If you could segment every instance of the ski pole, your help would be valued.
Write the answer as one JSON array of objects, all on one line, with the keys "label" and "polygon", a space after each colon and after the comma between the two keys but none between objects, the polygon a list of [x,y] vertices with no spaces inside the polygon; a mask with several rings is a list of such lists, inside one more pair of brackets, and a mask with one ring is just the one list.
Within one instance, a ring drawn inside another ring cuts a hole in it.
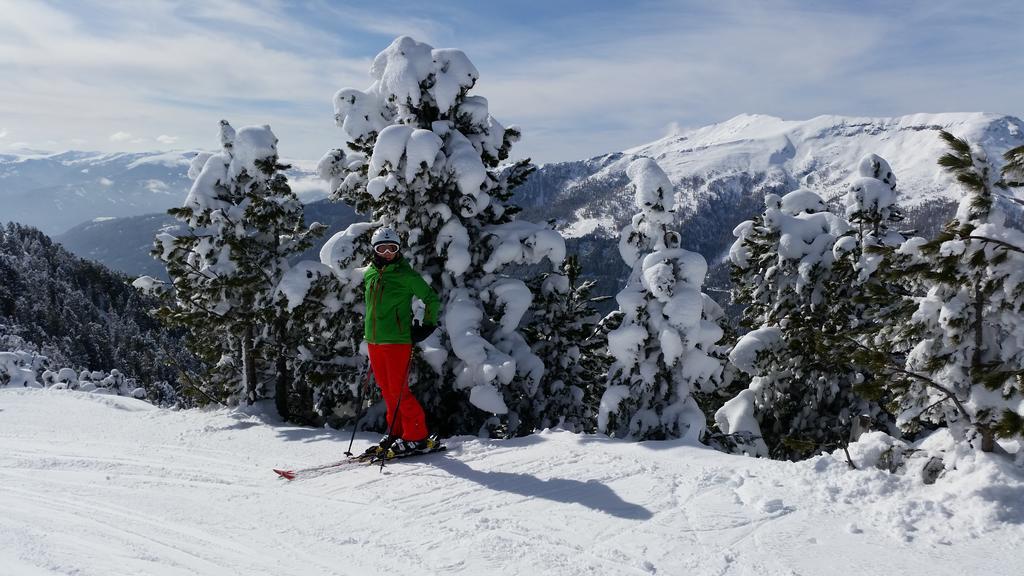
[{"label": "ski pole", "polygon": [[362,386],[359,387],[357,397],[357,403],[358,407],[357,412],[357,417],[353,424],[353,428],[348,449],[344,454],[349,457],[353,456],[351,450],[358,425],[363,415],[364,409],[363,405],[364,391],[368,389],[370,376],[371,372],[369,364],[369,359],[368,357],[364,367],[365,371],[365,376],[363,379]]}]

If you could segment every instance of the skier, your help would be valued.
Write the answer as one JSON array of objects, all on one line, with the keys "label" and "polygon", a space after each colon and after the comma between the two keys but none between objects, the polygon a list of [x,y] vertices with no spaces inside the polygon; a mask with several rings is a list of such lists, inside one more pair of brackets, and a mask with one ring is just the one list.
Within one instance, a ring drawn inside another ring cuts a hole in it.
[{"label": "skier", "polygon": [[[373,261],[364,274],[365,298],[365,318],[364,337],[368,344],[370,366],[384,399],[387,410],[388,434],[376,445],[369,448],[364,454],[387,458],[434,450],[441,446],[437,437],[428,434],[424,411],[408,386],[409,367],[413,345],[427,338],[436,328],[440,304],[438,295],[401,255],[399,235],[391,228],[384,225],[372,234]],[[412,321],[412,296],[419,298],[426,306],[422,323]]]}]

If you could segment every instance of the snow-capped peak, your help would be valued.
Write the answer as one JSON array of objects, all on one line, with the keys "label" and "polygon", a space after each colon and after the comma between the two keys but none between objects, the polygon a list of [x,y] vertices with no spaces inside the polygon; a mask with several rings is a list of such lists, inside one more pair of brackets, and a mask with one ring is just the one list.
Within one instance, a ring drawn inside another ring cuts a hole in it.
[{"label": "snow-capped peak", "polygon": [[[937,167],[937,160],[948,150],[937,133],[944,129],[983,148],[997,164],[1006,150],[1024,144],[1024,121],[1016,117],[988,112],[917,114],[889,118],[824,115],[805,120],[787,120],[767,115],[743,114],[715,124],[691,129],[680,129],[650,143],[584,161],[544,165],[540,172],[554,175],[547,180],[541,203],[547,213],[558,209],[560,197],[569,205],[582,190],[599,190],[603,198],[595,198],[565,221],[564,232],[593,232],[596,222],[612,221],[600,227],[613,235],[624,223],[625,214],[602,213],[598,207],[625,203],[625,169],[637,156],[655,159],[676,186],[678,211],[682,216],[692,214],[724,194],[759,195],[769,188],[781,193],[803,187],[812,189],[828,202],[844,196],[857,176],[860,160],[871,153],[885,159],[900,176],[899,191],[901,206],[910,210],[936,200],[955,202],[961,192],[947,173]],[[561,184],[561,190],[551,191],[551,187]],[[531,204],[526,191],[523,203]],[[556,176],[561,182],[550,182]]]}]

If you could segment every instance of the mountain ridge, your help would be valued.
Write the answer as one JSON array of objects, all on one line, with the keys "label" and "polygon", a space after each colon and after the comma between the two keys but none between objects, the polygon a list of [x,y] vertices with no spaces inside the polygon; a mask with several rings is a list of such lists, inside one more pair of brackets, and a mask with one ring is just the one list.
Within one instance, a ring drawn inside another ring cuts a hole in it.
[{"label": "mountain ridge", "polygon": [[[0,154],[0,222],[12,221],[35,227],[50,235],[59,235],[80,224],[99,218],[131,217],[156,213],[181,205],[191,185],[187,172],[195,150],[139,152],[100,152],[70,150],[61,152],[41,154]],[[287,173],[297,194],[307,202],[326,197],[327,185],[318,179],[314,163],[296,159]]]},{"label": "mountain ridge", "polygon": [[[762,114],[742,114],[719,123],[675,132],[647,144],[578,161],[543,164],[515,191],[514,201],[523,208],[522,218],[537,222],[552,221],[570,241],[570,248],[579,250],[587,268],[600,267],[605,290],[613,290],[624,272],[618,261],[615,238],[636,211],[624,169],[637,157],[648,156],[656,159],[676,186],[676,210],[685,248],[702,253],[715,268],[732,240],[732,228],[761,211],[765,193],[783,194],[800,187],[810,187],[833,203],[839,202],[861,157],[870,152],[886,158],[896,173],[900,203],[909,214],[907,225],[926,234],[936,230],[951,213],[960,192],[951,178],[937,166],[937,159],[947,151],[937,132],[944,128],[981,146],[999,166],[1004,151],[1024,143],[1024,120],[1005,114],[973,112],[965,113],[914,114],[889,118],[824,115],[805,120],[789,120]],[[92,219],[54,238],[82,257],[95,258],[129,274],[154,273],[146,239],[171,221],[149,213],[103,221]],[[95,160],[109,163],[128,158],[140,168],[176,164],[184,174],[188,167],[171,153],[128,154],[94,153]],[[319,216],[340,224],[359,216],[339,205],[322,202]],[[299,178],[290,180],[295,189],[317,178],[310,162],[296,162]],[[77,166],[89,160],[89,153],[67,152],[61,159]],[[180,205],[185,196],[187,177],[178,196],[170,205]],[[131,242],[109,242],[109,238],[136,238]],[[0,163],[0,188],[4,182]],[[601,266],[587,265],[588,258]]]},{"label": "mountain ridge", "polygon": [[[816,189],[827,200],[834,200],[843,195],[861,157],[871,152],[886,158],[896,173],[902,206],[913,209],[933,200],[952,201],[958,196],[952,179],[937,168],[937,159],[947,151],[937,132],[943,128],[984,148],[998,168],[1004,151],[1024,143],[1024,121],[1011,115],[980,112],[961,113],[915,114],[893,117],[853,117],[824,115],[806,120],[785,120],[769,115],[741,114],[726,121],[694,129],[678,131],[655,141],[618,152],[578,161],[541,165],[538,171],[569,172],[575,175],[562,183],[566,193],[604,182],[625,187],[624,170],[633,159],[643,156],[657,160],[677,188],[676,210],[691,214],[726,184],[723,180],[763,175],[766,185],[775,189],[779,183]],[[577,223],[594,215],[583,213],[567,220],[562,227],[571,236],[585,235],[595,228]],[[615,234],[629,219],[631,212],[603,225],[608,233]],[[547,206],[559,197],[547,194],[536,204]]]}]

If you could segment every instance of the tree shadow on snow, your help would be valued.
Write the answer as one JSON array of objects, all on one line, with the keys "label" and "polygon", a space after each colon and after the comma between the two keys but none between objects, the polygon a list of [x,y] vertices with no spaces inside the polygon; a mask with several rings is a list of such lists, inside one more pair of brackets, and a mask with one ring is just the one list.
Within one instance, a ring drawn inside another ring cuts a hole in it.
[{"label": "tree shadow on snow", "polygon": [[1020,489],[1016,487],[1006,486],[990,486],[980,490],[979,494],[990,501],[995,507],[996,516],[1000,521],[1013,524],[1024,524],[1024,499],[1022,499]]},{"label": "tree shadow on snow", "polygon": [[225,430],[243,430],[255,427],[261,426],[262,424],[258,422],[246,421],[241,421],[241,420],[234,423],[223,428]]},{"label": "tree shadow on snow", "polygon": [[520,473],[479,471],[456,459],[446,458],[437,460],[435,466],[455,476],[475,482],[491,490],[507,492],[569,504],[574,503],[621,518],[636,520],[648,520],[654,515],[642,506],[624,501],[611,489],[595,480],[585,482],[558,478],[543,480],[527,474]]},{"label": "tree shadow on snow", "polygon": [[[338,442],[342,435],[336,431],[328,429],[318,428],[297,428],[278,428],[275,431],[278,436],[286,441],[303,442],[307,443],[325,441]],[[347,434],[344,438],[346,445],[348,440]],[[359,435],[356,437],[357,442],[362,439]]]}]

